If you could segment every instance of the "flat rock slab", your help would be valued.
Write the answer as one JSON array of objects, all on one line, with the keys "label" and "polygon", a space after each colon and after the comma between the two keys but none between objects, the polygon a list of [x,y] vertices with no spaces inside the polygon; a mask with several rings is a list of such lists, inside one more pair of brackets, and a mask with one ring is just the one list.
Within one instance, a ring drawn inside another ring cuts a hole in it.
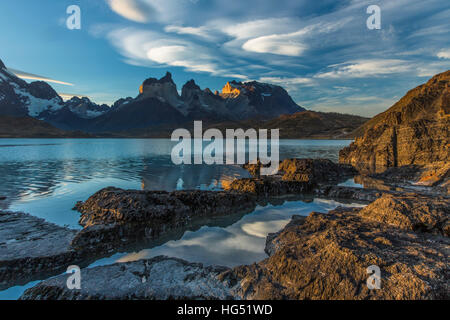
[{"label": "flat rock slab", "polygon": [[16,212],[8,212],[0,211],[0,289],[8,286],[18,281],[28,281],[34,275],[59,272],[74,262],[79,261],[80,255],[69,247],[77,231],[65,228],[49,223],[42,219],[24,213]]},{"label": "flat rock slab", "polygon": [[26,291],[20,299],[25,300],[78,300],[97,299],[101,300],[144,299],[158,300],[177,299],[233,299],[231,292],[232,284],[227,281],[221,281],[218,276],[228,268],[222,267],[205,267],[201,264],[191,263],[178,259],[159,256],[152,259],[126,263],[120,263],[107,266],[81,270],[81,289],[68,290],[66,283],[69,275],[62,275],[42,282]]}]

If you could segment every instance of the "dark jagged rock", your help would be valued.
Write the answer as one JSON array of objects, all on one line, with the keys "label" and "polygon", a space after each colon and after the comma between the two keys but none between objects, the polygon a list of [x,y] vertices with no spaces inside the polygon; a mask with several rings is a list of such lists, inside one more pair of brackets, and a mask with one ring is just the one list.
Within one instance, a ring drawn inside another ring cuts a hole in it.
[{"label": "dark jagged rock", "polygon": [[177,221],[187,220],[201,216],[206,216],[223,215],[234,209],[246,209],[255,205],[255,199],[248,195],[235,193],[204,191],[173,191],[175,192],[152,191],[124,190],[110,187],[101,190],[92,196],[85,202],[77,204],[76,209],[82,213],[80,224],[86,227],[101,224],[107,224],[121,222],[143,221],[156,220],[169,221],[173,219]]},{"label": "dark jagged rock", "polygon": [[438,162],[447,162],[450,156],[450,70],[435,76],[426,83],[410,91],[398,102],[388,110],[376,116],[360,128],[361,135],[352,145],[340,151],[340,162],[350,164],[362,170],[373,172],[381,172],[390,167],[397,167],[414,165],[423,166]]},{"label": "dark jagged rock", "polygon": [[225,187],[226,190],[230,190],[248,193],[256,194],[260,197],[278,196],[291,194],[312,193],[320,184],[333,182],[336,183],[341,180],[344,180],[353,175],[357,172],[351,166],[334,164],[331,160],[323,159],[286,159],[280,163],[278,173],[275,175],[263,177],[260,176],[260,171],[263,166],[267,167],[269,164],[263,165],[259,160],[253,164],[250,163],[243,166],[254,178],[237,179]]},{"label": "dark jagged rock", "polygon": [[[359,213],[360,209],[338,209],[327,214],[313,213],[305,219],[295,219],[278,234],[269,236],[266,249],[270,257],[256,264],[238,267],[221,275],[222,279],[238,279],[239,285],[235,287],[236,295],[246,299],[393,299],[448,299],[450,295],[448,253],[450,242],[447,238],[410,232],[366,218]],[[368,277],[367,268],[373,265],[379,266],[381,270],[381,290],[369,290],[366,284]]]},{"label": "dark jagged rock", "polygon": [[155,239],[175,230],[184,228],[206,218],[210,219],[215,217],[228,216],[240,212],[250,212],[256,207],[256,198],[249,194],[222,192],[196,191],[177,191],[173,192],[124,190],[115,188],[106,188],[96,193],[83,203],[78,203],[76,209],[82,213],[80,223],[84,228],[71,243],[76,247],[88,247],[94,250],[104,250],[117,243],[135,242],[139,237]]},{"label": "dark jagged rock", "polygon": [[73,240],[77,231],[57,226],[40,219],[24,213],[0,211],[0,290],[7,288],[12,285],[23,283],[64,272],[69,265],[83,262],[85,256],[83,252],[73,250],[70,246],[71,241]]},{"label": "dark jagged rock", "polygon": [[6,67],[1,59],[0,60],[0,69],[6,69]]},{"label": "dark jagged rock", "polygon": [[166,75],[160,79],[159,80],[155,78],[150,78],[146,79],[143,83],[143,87],[150,85],[159,84],[169,83],[174,84],[172,77],[172,75],[170,72],[166,72]]},{"label": "dark jagged rock", "polygon": [[67,275],[62,275],[42,282],[25,292],[20,299],[25,300],[131,300],[139,299],[144,300],[219,300],[233,299],[230,282],[220,280],[218,276],[227,268],[217,266],[205,267],[201,264],[187,262],[179,259],[163,257],[157,257],[152,259],[126,263],[121,263],[103,267],[97,267],[89,269],[82,269],[82,285],[81,290],[69,290],[66,285]]},{"label": "dark jagged rock", "polygon": [[258,196],[258,198],[272,197],[293,194],[309,193],[313,190],[313,186],[310,182],[296,181],[285,181],[277,177],[266,177],[262,178],[249,178],[237,179],[225,187],[225,190],[232,191],[236,191],[244,193],[254,194]]}]

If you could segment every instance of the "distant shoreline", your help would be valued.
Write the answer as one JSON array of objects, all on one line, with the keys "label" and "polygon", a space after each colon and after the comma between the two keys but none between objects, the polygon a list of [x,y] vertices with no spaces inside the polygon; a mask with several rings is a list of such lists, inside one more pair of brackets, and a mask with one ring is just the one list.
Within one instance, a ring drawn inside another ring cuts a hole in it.
[{"label": "distant shoreline", "polygon": [[[170,137],[166,138],[160,137],[29,137],[23,136],[25,137],[0,137],[0,140],[7,139],[72,139],[70,140],[77,139],[113,139],[117,139],[150,140],[170,140]],[[284,141],[291,140],[324,140],[347,141],[353,141],[356,139],[346,138],[329,138],[326,137],[322,138],[281,138],[278,140],[286,140]]]}]

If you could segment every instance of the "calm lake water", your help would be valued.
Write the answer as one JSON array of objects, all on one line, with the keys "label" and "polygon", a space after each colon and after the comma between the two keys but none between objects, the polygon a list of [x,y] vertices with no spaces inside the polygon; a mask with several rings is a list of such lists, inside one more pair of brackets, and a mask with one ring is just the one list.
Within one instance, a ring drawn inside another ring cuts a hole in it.
[{"label": "calm lake water", "polygon": [[[170,154],[175,143],[169,140],[157,139],[0,139],[0,196],[7,196],[6,200],[0,201],[0,210],[23,211],[42,218],[55,224],[78,228],[79,213],[72,210],[75,203],[86,199],[101,188],[111,186],[133,189],[160,190],[200,189],[211,190],[220,190],[223,181],[231,181],[235,178],[248,176],[247,172],[238,166],[176,165],[172,164]],[[234,217],[217,225],[205,226],[195,231],[188,231],[176,239],[167,239],[167,242],[133,252],[117,252],[110,257],[95,262],[92,266],[108,264],[120,261],[130,261],[162,255],[178,257],[189,261],[230,266],[253,263],[267,257],[264,252],[265,240],[268,233],[279,231],[288,223],[293,215],[308,215],[311,211],[326,212],[340,205],[358,205],[356,204],[342,204],[336,201],[319,199],[303,199],[292,201],[283,201],[263,207],[257,207],[255,211],[242,217]],[[348,145],[352,141],[346,140],[281,140],[280,145],[280,159],[294,157],[327,158],[337,162],[339,150]],[[23,286],[9,289],[0,293],[0,298],[16,299],[27,286]]]}]

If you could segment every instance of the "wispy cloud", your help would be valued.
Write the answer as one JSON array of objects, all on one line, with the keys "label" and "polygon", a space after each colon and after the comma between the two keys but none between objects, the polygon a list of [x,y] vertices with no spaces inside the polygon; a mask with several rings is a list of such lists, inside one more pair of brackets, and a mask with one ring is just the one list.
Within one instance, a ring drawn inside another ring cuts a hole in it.
[{"label": "wispy cloud", "polygon": [[150,21],[151,16],[155,15],[156,11],[149,1],[135,0],[107,0],[107,3],[113,11],[127,19],[137,22],[144,23]]},{"label": "wispy cloud", "polygon": [[13,73],[18,77],[23,79],[32,80],[42,81],[59,84],[70,86],[74,85],[71,83],[53,79],[46,77],[30,73],[24,72],[19,70],[8,68],[9,71]]},{"label": "wispy cloud", "polygon": [[217,54],[217,51],[206,46],[183,39],[152,31],[147,31],[134,28],[122,28],[111,31],[108,36],[111,41],[121,52],[126,57],[128,62],[135,65],[150,66],[164,65],[165,66],[181,67],[192,72],[202,72],[220,76],[233,76],[234,78],[247,79],[247,75],[236,72],[231,64],[221,62],[221,55]]},{"label": "wispy cloud", "polygon": [[334,65],[328,67],[334,70],[331,71],[320,73],[315,76],[318,78],[360,78],[393,74],[411,71],[411,65],[407,63],[407,61],[396,59],[374,59],[370,60],[363,60]]},{"label": "wispy cloud", "polygon": [[291,84],[300,85],[310,85],[313,83],[313,79],[305,77],[295,77],[291,78],[279,77],[261,77],[258,81],[266,82],[274,84],[278,84],[293,85]]}]

